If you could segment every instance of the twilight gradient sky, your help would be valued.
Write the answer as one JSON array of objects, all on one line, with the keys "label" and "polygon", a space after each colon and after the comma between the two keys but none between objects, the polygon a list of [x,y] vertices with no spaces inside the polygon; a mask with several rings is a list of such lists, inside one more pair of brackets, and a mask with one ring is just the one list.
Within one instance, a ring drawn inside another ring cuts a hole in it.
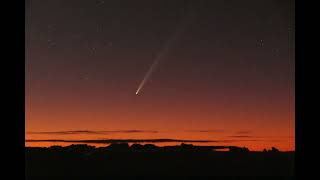
[{"label": "twilight gradient sky", "polygon": [[[30,0],[26,2],[26,140],[60,139],[64,140],[93,139],[148,139],[163,138],[193,140],[220,140],[210,144],[246,146],[250,149],[259,150],[273,146],[277,147],[281,150],[294,150],[295,111],[294,107],[295,65],[295,32],[294,1],[284,0],[230,0],[226,1],[164,0],[159,1],[141,0]],[[159,52],[164,53],[150,77],[138,95],[134,93]],[[26,142],[27,146],[45,145],[45,142]],[[90,133],[81,131],[105,131],[104,133]],[[78,131],[69,133],[64,131]]]}]

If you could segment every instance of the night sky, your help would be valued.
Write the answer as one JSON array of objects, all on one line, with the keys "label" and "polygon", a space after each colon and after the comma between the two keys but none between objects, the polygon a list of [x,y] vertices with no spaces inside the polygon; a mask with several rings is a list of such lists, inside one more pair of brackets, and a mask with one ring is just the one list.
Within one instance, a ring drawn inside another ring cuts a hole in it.
[{"label": "night sky", "polygon": [[[211,1],[163,0],[159,1],[141,0],[32,0],[26,2],[26,21],[25,25],[26,45],[26,140],[58,139],[64,140],[103,139],[149,139],[164,138],[190,140],[218,140],[210,144],[222,145],[231,144],[259,150],[274,146],[282,150],[294,150],[295,111],[294,107],[295,83],[295,32],[294,1],[270,0],[224,0]],[[152,65],[156,60],[156,65],[137,96],[136,91]],[[25,145],[47,145],[44,143],[29,142]]]}]

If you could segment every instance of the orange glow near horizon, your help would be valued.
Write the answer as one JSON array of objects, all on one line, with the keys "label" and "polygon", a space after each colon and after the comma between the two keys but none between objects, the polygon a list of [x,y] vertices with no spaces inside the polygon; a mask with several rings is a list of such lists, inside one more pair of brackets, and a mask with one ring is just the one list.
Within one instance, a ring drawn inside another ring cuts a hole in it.
[{"label": "orange glow near horizon", "polygon": [[[170,139],[191,140],[235,140],[232,142],[224,143],[191,143],[201,145],[233,145],[243,147],[247,147],[251,150],[261,150],[275,147],[284,151],[295,150],[294,141],[294,116],[293,109],[284,112],[266,109],[264,106],[262,110],[253,106],[247,106],[250,110],[238,109],[240,110],[228,109],[224,110],[220,107],[214,105],[203,105],[202,108],[198,107],[187,106],[182,104],[172,104],[170,108],[158,101],[160,105],[149,107],[144,105],[145,109],[140,109],[138,103],[133,103],[127,108],[121,108],[126,106],[124,104],[114,105],[114,111],[104,111],[100,108],[86,109],[82,106],[74,104],[70,104],[64,107],[60,107],[56,105],[44,106],[37,106],[30,104],[27,107],[26,126],[26,139],[60,139],[65,140],[108,139],[161,139],[166,138]],[[93,131],[116,130],[144,130],[159,131],[156,133],[143,132],[135,133],[113,133],[96,135],[90,134],[76,134],[70,135],[48,134],[28,134],[27,132],[74,131],[77,130],[89,130]],[[75,143],[26,142],[26,146],[47,146],[56,144],[63,145]],[[105,107],[106,105],[101,102],[97,106]],[[94,144],[97,146],[106,146],[106,144]],[[196,132],[199,131],[212,131],[214,132]],[[161,146],[167,143],[157,143]],[[244,134],[238,133],[245,130]],[[218,111],[212,111],[215,107]],[[241,135],[246,137],[236,137]],[[29,100],[27,103],[33,102]]]},{"label": "orange glow near horizon", "polygon": [[[275,147],[283,151],[295,150],[294,141],[294,110],[288,106],[281,111],[274,107],[269,110],[265,107],[259,107],[246,103],[246,109],[242,108],[237,109],[233,107],[222,109],[229,106],[222,103],[218,106],[214,104],[208,104],[204,101],[202,105],[195,100],[189,105],[184,105],[185,102],[174,102],[168,108],[162,100],[154,100],[154,105],[151,107],[146,104],[140,104],[131,99],[131,103],[126,104],[124,103],[114,104],[111,111],[101,109],[109,105],[101,101],[96,101],[95,108],[84,107],[83,103],[73,102],[69,102],[63,107],[55,104],[56,100],[52,99],[51,104],[43,106],[35,106],[31,100],[27,102],[26,129],[26,139],[32,140],[51,139],[73,140],[100,139],[161,139],[200,140],[233,140],[232,142],[212,143],[191,143],[201,145],[231,145],[243,147],[247,147],[251,150],[258,150],[269,149]],[[97,134],[74,134],[70,135],[48,134],[28,134],[27,132],[75,131],[78,130],[102,131],[127,130],[136,130],[159,131],[156,133],[145,132],[133,133],[114,133],[95,135]],[[47,146],[56,144],[63,145],[75,143],[26,142],[26,146]],[[94,144],[97,146],[106,146],[106,144]],[[161,146],[167,143],[157,143]],[[242,131],[247,132],[243,134],[238,133]],[[241,107],[241,104],[232,106]],[[192,106],[192,104],[197,104],[197,106]],[[213,131],[211,132],[202,132],[204,131]]]}]

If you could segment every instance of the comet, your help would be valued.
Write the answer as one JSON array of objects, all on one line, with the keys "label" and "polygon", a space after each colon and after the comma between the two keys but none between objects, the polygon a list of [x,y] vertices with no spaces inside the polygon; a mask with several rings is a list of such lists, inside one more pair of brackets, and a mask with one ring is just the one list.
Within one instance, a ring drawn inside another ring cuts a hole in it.
[{"label": "comet", "polygon": [[177,27],[175,31],[171,37],[169,38],[165,44],[164,48],[157,55],[141,82],[138,87],[135,94],[138,95],[139,93],[153,73],[158,65],[160,61],[167,53],[172,45],[179,35],[181,35],[186,26],[189,21],[185,21],[189,19],[185,18]]},{"label": "comet", "polygon": [[137,92],[136,90],[136,95],[138,95],[140,91],[150,77],[153,72],[156,68],[161,58],[166,52],[167,50],[168,52],[168,46],[165,51],[161,51],[163,52],[159,54],[153,62],[146,74],[141,82],[138,87]]}]

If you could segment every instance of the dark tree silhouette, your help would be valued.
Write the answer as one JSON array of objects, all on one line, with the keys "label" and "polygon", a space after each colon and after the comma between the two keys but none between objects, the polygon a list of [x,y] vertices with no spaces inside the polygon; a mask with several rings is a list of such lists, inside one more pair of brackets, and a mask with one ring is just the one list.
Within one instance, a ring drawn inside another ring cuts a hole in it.
[{"label": "dark tree silhouette", "polygon": [[[287,176],[293,179],[294,169],[294,152],[282,152],[273,147],[271,150],[260,152],[251,152],[248,148],[232,146],[195,146],[191,144],[182,144],[178,146],[167,146],[161,147],[151,144],[134,144],[130,146],[128,143],[114,143],[106,147],[101,147],[97,148],[83,144],[73,145],[64,147],[58,146],[52,146],[48,148],[30,147],[26,147],[26,176],[36,176],[40,175],[49,176],[99,176],[122,175],[168,175],[191,176],[197,175],[216,176]],[[224,149],[228,151],[215,151],[219,149]]]}]

